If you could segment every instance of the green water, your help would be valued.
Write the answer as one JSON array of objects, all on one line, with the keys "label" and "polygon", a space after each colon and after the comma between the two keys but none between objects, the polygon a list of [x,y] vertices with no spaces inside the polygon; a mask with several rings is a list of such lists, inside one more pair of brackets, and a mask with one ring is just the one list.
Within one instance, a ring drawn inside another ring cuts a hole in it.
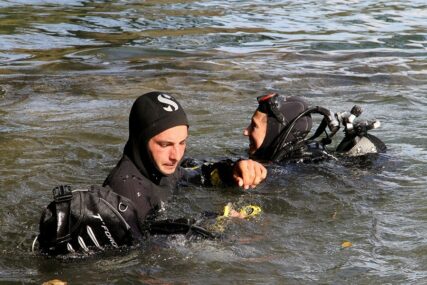
[{"label": "green water", "polygon": [[[423,284],[427,282],[426,138],[427,134],[427,4],[423,1],[200,1],[183,0],[137,1],[79,1],[7,0],[0,3],[0,284],[38,284],[57,278],[74,284]],[[31,240],[36,232],[41,209],[50,201],[51,188],[64,182],[79,187],[101,183],[120,157],[127,135],[128,113],[133,100],[142,93],[155,90],[168,92],[177,97],[187,111],[191,125],[187,156],[201,158],[245,157],[248,141],[242,134],[256,105],[255,97],[272,90],[282,94],[304,96],[312,106],[321,105],[336,111],[347,111],[356,103],[364,107],[364,119],[378,118],[382,123],[381,128],[372,132],[387,143],[388,152],[376,158],[347,165],[334,162],[270,168],[268,180],[255,190],[245,192],[229,189],[182,188],[167,207],[173,214],[193,216],[205,209],[219,211],[229,201],[239,205],[249,203],[258,204],[264,209],[261,218],[252,221],[231,223],[223,240],[191,242],[179,237],[173,240],[150,240],[145,246],[120,254],[109,254],[76,260],[45,259],[30,252]],[[340,248],[343,241],[351,241],[354,246],[344,249]]]}]

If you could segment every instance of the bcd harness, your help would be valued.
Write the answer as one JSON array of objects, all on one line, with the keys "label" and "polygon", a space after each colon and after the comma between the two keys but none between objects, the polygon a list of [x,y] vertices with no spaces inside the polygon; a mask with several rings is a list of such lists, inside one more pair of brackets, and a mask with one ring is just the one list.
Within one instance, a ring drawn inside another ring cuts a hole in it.
[{"label": "bcd harness", "polygon": [[142,242],[146,234],[161,235],[179,234],[192,235],[204,238],[216,238],[217,236],[194,224],[195,220],[185,218],[156,221],[150,220],[141,220],[132,201],[114,192],[108,187],[92,186],[88,189],[79,189],[73,190],[67,184],[53,188],[53,200],[44,210],[41,217],[39,227],[39,234],[33,242],[32,250],[35,250],[36,240],[39,244],[39,250],[50,255],[64,254],[72,252],[88,252],[92,250],[103,250],[107,248],[118,248],[124,245],[128,246]]}]

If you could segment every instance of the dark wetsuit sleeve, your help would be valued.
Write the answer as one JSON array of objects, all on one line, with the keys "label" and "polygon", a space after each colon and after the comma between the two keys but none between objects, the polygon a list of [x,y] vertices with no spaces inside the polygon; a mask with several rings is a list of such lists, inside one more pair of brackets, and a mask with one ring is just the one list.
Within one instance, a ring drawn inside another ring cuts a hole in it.
[{"label": "dark wetsuit sleeve", "polygon": [[233,161],[228,159],[216,162],[203,162],[197,161],[190,159],[188,159],[183,162],[181,169],[182,175],[180,180],[181,184],[188,184],[206,186],[234,186],[235,184],[233,177],[233,169],[234,165]]}]

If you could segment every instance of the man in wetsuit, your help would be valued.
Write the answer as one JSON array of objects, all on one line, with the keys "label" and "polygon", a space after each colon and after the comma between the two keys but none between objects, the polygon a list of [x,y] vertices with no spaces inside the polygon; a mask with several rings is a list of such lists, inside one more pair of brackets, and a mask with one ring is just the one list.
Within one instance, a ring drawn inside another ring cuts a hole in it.
[{"label": "man in wetsuit", "polygon": [[[374,153],[384,152],[386,148],[385,144],[378,138],[367,132],[372,129],[378,128],[380,124],[378,120],[370,121],[354,121],[362,112],[361,108],[355,105],[350,112],[334,113],[327,109],[319,106],[309,108],[307,103],[301,98],[293,96],[285,97],[274,92],[257,98],[259,105],[252,117],[250,125],[244,131],[244,135],[249,137],[249,154],[251,158],[262,161],[287,162],[314,162],[331,158],[335,158],[326,150],[325,146],[331,143],[331,139],[343,125],[344,127],[344,137],[334,153],[343,156],[353,157]],[[324,117],[318,128],[310,138],[306,138],[312,126],[311,114],[318,113]],[[321,134],[326,134],[324,138],[315,141]],[[328,127],[329,133],[325,132]]]},{"label": "man in wetsuit", "polygon": [[139,97],[134,103],[131,110],[129,120],[129,138],[125,146],[123,156],[104,182],[104,186],[109,186],[117,193],[130,199],[135,203],[138,210],[138,215],[141,220],[149,218],[161,207],[161,203],[167,200],[180,181],[200,181],[207,185],[212,184],[208,181],[214,176],[226,184],[239,186],[245,189],[256,187],[266,176],[266,168],[261,164],[252,160],[240,160],[234,163],[228,160],[204,166],[196,173],[187,170],[180,166],[185,150],[189,124],[185,113],[182,107],[172,96],[157,92],[150,92]]}]

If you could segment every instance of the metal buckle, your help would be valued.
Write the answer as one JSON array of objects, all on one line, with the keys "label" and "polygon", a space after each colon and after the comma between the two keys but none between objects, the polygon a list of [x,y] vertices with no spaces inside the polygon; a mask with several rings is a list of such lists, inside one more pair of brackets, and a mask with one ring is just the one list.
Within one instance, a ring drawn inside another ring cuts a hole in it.
[{"label": "metal buckle", "polygon": [[68,201],[72,199],[72,193],[71,186],[67,185],[62,185],[55,187],[52,191],[55,202],[61,202]]}]

